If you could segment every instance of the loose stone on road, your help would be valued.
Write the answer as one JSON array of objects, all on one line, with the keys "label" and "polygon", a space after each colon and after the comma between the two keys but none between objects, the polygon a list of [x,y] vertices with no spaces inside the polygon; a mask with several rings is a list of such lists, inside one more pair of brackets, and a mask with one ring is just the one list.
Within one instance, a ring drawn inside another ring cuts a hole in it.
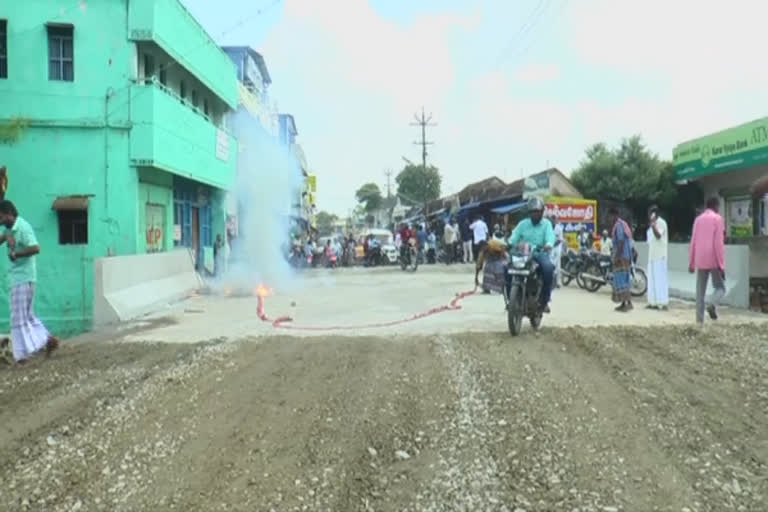
[{"label": "loose stone on road", "polygon": [[[558,307],[540,332],[526,331],[516,339],[504,331],[497,297],[471,297],[463,310],[393,329],[294,336],[290,330],[268,331],[268,323],[238,337],[239,325],[201,342],[210,326],[180,343],[156,343],[158,339],[193,330],[201,316],[220,326],[244,319],[253,299],[198,298],[199,314],[113,335],[114,339],[67,344],[53,359],[34,361],[24,371],[0,370],[0,510],[93,511],[175,510],[354,511],[675,511],[768,511],[768,335],[763,325],[733,324],[696,329],[677,320],[655,327],[623,326],[576,327],[563,321]],[[400,280],[382,288],[374,301],[354,300],[360,273],[339,279],[338,293],[350,293],[339,314],[323,313],[330,324],[355,307],[361,317],[390,317],[417,306],[430,307],[455,292],[465,275],[444,273],[445,284],[418,301],[422,284],[399,306],[370,311],[401,293]],[[271,301],[276,310],[292,300],[310,304],[296,314],[296,322],[321,322],[313,308],[317,287]],[[229,306],[229,316],[219,320],[213,313]],[[680,305],[670,318],[691,312]],[[589,301],[607,298],[581,293]],[[440,277],[423,273],[428,283]]]}]

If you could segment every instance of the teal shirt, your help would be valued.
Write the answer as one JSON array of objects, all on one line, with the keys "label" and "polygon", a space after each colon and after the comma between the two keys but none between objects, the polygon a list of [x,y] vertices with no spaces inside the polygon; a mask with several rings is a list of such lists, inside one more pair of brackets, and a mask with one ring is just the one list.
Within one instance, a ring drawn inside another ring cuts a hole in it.
[{"label": "teal shirt", "polygon": [[541,248],[547,245],[553,248],[555,241],[555,235],[553,227],[551,223],[548,219],[543,219],[535,226],[529,217],[519,223],[515,228],[508,241],[509,247],[515,247],[523,241],[537,248]]},{"label": "teal shirt", "polygon": [[[9,283],[11,287],[30,282],[32,283],[36,282],[37,275],[36,268],[36,254],[28,257],[17,258],[16,261],[10,262],[9,279]],[[6,228],[5,233],[6,237],[12,236],[16,242],[15,251],[19,251],[38,244],[35,234],[30,224],[21,217],[17,217],[16,221],[11,229]],[[8,246],[8,255],[11,251],[10,245],[6,242]]]}]

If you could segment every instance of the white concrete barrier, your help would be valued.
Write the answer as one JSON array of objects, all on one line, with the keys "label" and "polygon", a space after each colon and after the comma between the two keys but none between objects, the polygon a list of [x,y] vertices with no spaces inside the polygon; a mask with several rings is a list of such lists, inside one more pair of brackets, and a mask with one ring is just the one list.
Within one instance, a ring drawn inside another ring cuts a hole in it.
[{"label": "white concrete barrier", "polygon": [[[726,245],[726,295],[723,302],[731,306],[742,308],[749,308],[750,248],[746,245]],[[688,273],[689,259],[689,244],[677,243],[670,243],[668,255],[669,259],[669,274],[670,296],[688,300],[696,300],[696,275]],[[638,260],[639,266],[647,271],[648,263],[648,247],[646,242],[634,242],[639,255]],[[712,293],[711,281],[707,292]]]},{"label": "white concrete barrier", "polygon": [[171,252],[101,258],[94,261],[94,328],[136,318],[151,312],[164,304],[182,299],[202,286],[202,282],[194,268],[190,251],[185,249]]}]

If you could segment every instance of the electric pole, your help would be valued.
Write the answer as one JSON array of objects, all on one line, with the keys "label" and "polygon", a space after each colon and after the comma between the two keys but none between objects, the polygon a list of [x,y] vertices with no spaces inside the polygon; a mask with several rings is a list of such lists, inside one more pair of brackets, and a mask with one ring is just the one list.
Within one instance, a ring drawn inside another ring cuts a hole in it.
[{"label": "electric pole", "polygon": [[387,191],[387,198],[390,199],[391,197],[391,177],[393,173],[393,171],[392,170],[388,170],[384,173],[387,179],[386,185]]},{"label": "electric pole", "polygon": [[422,146],[422,165],[425,171],[426,169],[427,146],[435,143],[426,141],[426,127],[428,126],[432,127],[437,125],[431,122],[432,114],[427,117],[425,114],[424,108],[422,107],[421,115],[415,114],[414,116],[415,122],[410,124],[413,126],[420,126],[422,132],[421,137],[421,141],[415,141],[414,144]]},{"label": "electric pole", "polygon": [[[436,123],[432,123],[432,114],[426,115],[423,107],[422,106],[421,115],[415,114],[414,116],[415,122],[411,123],[411,126],[421,126],[421,141],[415,141],[414,144],[422,146],[422,167],[426,177],[426,170],[427,146],[435,143],[426,140],[426,130],[427,126],[431,127],[436,126]],[[427,200],[425,195],[424,202],[423,213],[426,220],[427,210]]]}]

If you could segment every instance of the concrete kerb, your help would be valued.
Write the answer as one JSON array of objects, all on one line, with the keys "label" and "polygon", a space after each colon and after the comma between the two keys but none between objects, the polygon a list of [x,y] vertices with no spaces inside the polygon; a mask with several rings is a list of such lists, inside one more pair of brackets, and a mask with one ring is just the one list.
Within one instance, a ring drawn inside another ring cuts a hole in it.
[{"label": "concrete kerb", "polygon": [[185,249],[163,253],[101,258],[96,260],[94,267],[94,328],[130,320],[143,316],[166,304],[177,302],[204,286],[194,267],[190,251]]},{"label": "concrete kerb", "polygon": [[[723,303],[733,307],[745,309],[749,307],[750,253],[749,245],[726,245],[726,295]],[[696,294],[696,276],[688,272],[689,260],[689,244],[670,243],[668,249],[668,263],[670,296],[695,302]],[[644,242],[635,242],[638,253],[638,265],[647,271],[648,261],[648,245]]]}]

